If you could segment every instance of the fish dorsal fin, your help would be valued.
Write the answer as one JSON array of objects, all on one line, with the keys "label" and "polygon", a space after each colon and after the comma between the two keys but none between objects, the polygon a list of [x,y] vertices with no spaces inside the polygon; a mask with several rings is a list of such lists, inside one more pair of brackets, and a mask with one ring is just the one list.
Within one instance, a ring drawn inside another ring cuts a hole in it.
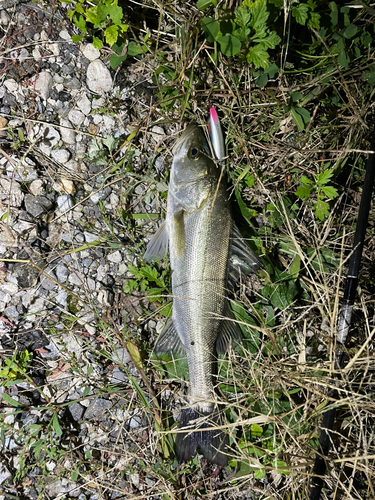
[{"label": "fish dorsal fin", "polygon": [[239,270],[246,274],[250,274],[256,271],[260,268],[264,268],[263,264],[259,258],[251,249],[248,245],[235,224],[233,222],[233,227],[231,245],[231,250],[230,267],[238,273]]},{"label": "fish dorsal fin", "polygon": [[181,260],[183,260],[185,254],[186,236],[185,231],[184,210],[181,209],[174,214],[173,218],[174,220],[173,225],[174,239],[173,237],[174,245],[174,250],[177,257]]},{"label": "fish dorsal fin", "polygon": [[242,339],[242,334],[239,325],[234,320],[234,315],[231,309],[228,301],[227,300],[224,310],[224,317],[227,319],[220,320],[222,324],[216,341],[216,350],[218,354],[224,354],[227,352],[230,342],[234,345],[240,343]]},{"label": "fish dorsal fin", "polygon": [[166,353],[171,354],[175,354],[183,356],[185,355],[185,349],[183,345],[175,328],[172,318],[169,318],[164,328],[160,334],[156,342],[154,350],[156,354],[162,354]]},{"label": "fish dorsal fin", "polygon": [[164,221],[150,240],[148,244],[147,249],[144,255],[144,260],[151,262],[156,260],[160,260],[167,254],[168,246],[168,233],[165,220]]}]

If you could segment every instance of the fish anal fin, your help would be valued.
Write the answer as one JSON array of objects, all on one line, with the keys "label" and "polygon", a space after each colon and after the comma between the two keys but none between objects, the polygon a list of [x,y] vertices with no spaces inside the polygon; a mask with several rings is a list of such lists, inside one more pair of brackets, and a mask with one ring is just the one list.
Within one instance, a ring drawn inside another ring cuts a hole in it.
[{"label": "fish anal fin", "polygon": [[229,344],[235,345],[241,343],[242,339],[242,335],[241,330],[237,322],[235,322],[233,313],[228,302],[225,307],[224,314],[225,319],[221,320],[221,325],[218,336],[216,342],[216,350],[218,354],[225,354],[228,350]]},{"label": "fish anal fin", "polygon": [[180,210],[174,214],[173,228],[174,236],[173,234],[174,248],[175,252],[177,256],[180,260],[183,260],[185,253],[186,237],[185,230],[184,211]]},{"label": "fish anal fin", "polygon": [[168,246],[168,233],[165,220],[149,241],[144,257],[145,260],[151,262],[156,260],[160,260],[167,254]]},{"label": "fish anal fin", "polygon": [[160,334],[156,342],[154,350],[156,354],[165,354],[165,353],[178,355],[185,356],[185,349],[183,345],[175,328],[172,318],[169,318],[164,328]]}]

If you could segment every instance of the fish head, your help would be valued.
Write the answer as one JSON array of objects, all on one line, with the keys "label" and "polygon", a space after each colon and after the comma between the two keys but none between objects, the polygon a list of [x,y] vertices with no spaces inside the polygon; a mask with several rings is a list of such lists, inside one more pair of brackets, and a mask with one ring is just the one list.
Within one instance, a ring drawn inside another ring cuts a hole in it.
[{"label": "fish head", "polygon": [[214,178],[217,176],[216,170],[218,170],[215,164],[210,157],[210,150],[207,141],[203,132],[196,124],[190,124],[176,143],[173,149],[174,157],[171,173],[171,188],[174,196],[184,208],[188,211],[195,209],[199,209],[208,198],[212,191]]}]

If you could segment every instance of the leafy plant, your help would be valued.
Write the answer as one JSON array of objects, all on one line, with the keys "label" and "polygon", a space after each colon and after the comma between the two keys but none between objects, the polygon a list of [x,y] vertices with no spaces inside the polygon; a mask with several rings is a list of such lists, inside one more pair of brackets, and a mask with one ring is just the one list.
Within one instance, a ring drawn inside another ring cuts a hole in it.
[{"label": "leafy plant", "polygon": [[5,382],[19,380],[23,380],[25,374],[29,363],[33,355],[26,350],[25,350],[20,353],[16,350],[11,358],[3,357],[6,367],[0,370],[0,378],[3,378]]},{"label": "leafy plant", "polygon": [[[201,21],[201,27],[206,36],[208,42],[218,42],[221,52],[226,56],[231,57],[240,54],[249,64],[253,64],[255,68],[269,68],[269,55],[268,50],[273,49],[280,44],[281,39],[276,32],[270,29],[267,23],[269,16],[266,0],[257,0],[253,2],[245,0],[235,11],[229,19],[226,17],[221,20],[209,17],[204,17]],[[207,2],[200,2],[197,7],[203,9],[207,7]]]},{"label": "leafy plant", "polygon": [[[148,265],[137,267],[129,264],[128,270],[135,278],[126,281],[124,288],[124,293],[130,293],[136,289],[147,292],[148,297],[152,300],[157,300],[160,296],[168,291],[169,280],[168,275],[169,274],[167,270],[163,270],[159,276],[158,270],[154,267]],[[151,283],[157,285],[152,287]]]},{"label": "leafy plant", "polygon": [[315,215],[318,219],[323,220],[329,215],[329,204],[326,200],[327,198],[331,200],[338,196],[337,190],[332,186],[328,185],[333,175],[333,169],[327,169],[316,175],[315,180],[311,180],[307,176],[303,175],[300,179],[301,186],[297,188],[296,194],[300,199],[307,200],[313,197],[313,207]]},{"label": "leafy plant", "polygon": [[304,130],[306,126],[310,120],[310,113],[304,108],[298,105],[298,101],[302,99],[303,95],[299,92],[294,92],[290,95],[289,104],[285,108],[285,113],[290,111],[293,119],[297,125],[299,130],[300,131]]}]

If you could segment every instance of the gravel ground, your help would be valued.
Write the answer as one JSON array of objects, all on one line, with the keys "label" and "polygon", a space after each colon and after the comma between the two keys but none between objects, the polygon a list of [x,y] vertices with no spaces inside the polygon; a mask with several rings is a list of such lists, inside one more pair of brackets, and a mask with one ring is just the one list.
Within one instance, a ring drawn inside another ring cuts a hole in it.
[{"label": "gravel ground", "polygon": [[140,319],[158,307],[134,291],[124,295],[124,283],[133,276],[127,267],[138,263],[144,251],[145,213],[160,213],[159,193],[165,192],[164,158],[157,155],[158,146],[172,131],[155,124],[148,127],[147,141],[141,138],[136,145],[121,146],[141,120],[149,120],[150,93],[141,66],[115,72],[109,69],[108,55],[89,44],[76,44],[71,41],[73,27],[67,20],[65,7],[44,5],[14,0],[0,0],[1,59],[0,104],[0,256],[4,260],[0,272],[0,353],[10,359],[17,348],[18,358],[1,377],[12,381],[0,387],[1,421],[0,500],[11,498],[77,498],[81,499],[124,498],[131,494],[153,493],[156,499],[155,479],[140,471],[139,459],[154,460],[148,456],[156,439],[149,418],[139,407],[133,381],[143,390],[145,386],[122,338],[134,338],[148,346],[145,332],[152,337],[158,322],[150,319],[145,326]]}]

